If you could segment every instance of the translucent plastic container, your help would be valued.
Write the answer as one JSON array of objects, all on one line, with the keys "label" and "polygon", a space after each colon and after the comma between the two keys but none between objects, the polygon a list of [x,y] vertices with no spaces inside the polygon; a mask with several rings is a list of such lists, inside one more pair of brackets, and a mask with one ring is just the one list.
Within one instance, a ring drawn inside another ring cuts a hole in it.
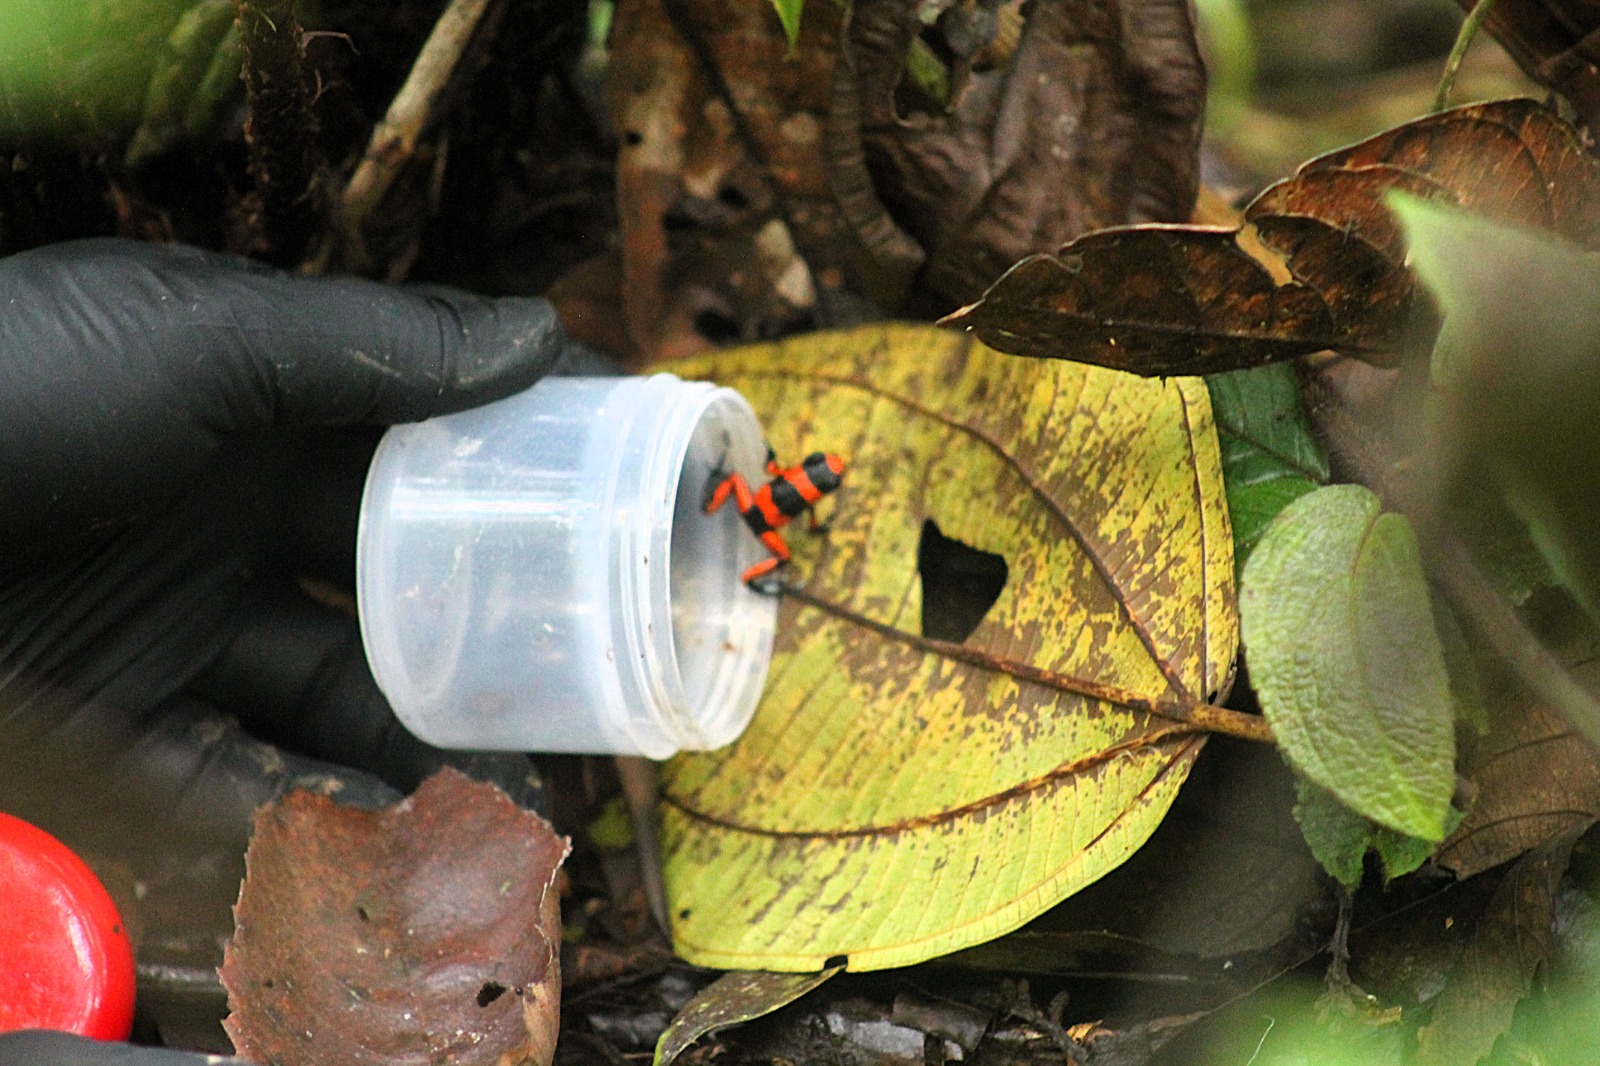
[{"label": "translucent plastic container", "polygon": [[657,758],[725,745],[742,733],[759,698],[771,652],[777,601],[746,589],[739,575],[765,551],[730,506],[706,516],[702,504],[718,470],[764,480],[765,443],[757,418],[738,392],[663,374],[650,377],[547,379],[517,396],[470,411],[389,430],[373,459],[363,500],[358,541],[358,601],[364,645],[376,679],[405,726],[429,743],[450,748],[636,754]]}]

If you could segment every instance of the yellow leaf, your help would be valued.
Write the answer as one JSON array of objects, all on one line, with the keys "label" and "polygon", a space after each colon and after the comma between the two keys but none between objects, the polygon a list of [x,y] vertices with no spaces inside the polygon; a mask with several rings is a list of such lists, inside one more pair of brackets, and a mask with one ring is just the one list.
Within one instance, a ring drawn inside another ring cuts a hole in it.
[{"label": "yellow leaf", "polygon": [[[816,970],[843,955],[852,971],[910,964],[993,938],[1015,928],[1122,863],[1158,825],[1203,744],[1205,703],[1231,670],[1238,634],[1231,539],[1209,398],[1199,378],[1146,379],[1082,364],[1002,356],[962,334],[921,326],[875,326],[729,351],[669,367],[738,388],[751,400],[783,462],[817,449],[841,453],[849,463],[844,485],[823,508],[833,527],[827,535],[790,534],[795,559],[787,579],[805,587],[785,596],[767,689],[750,729],[734,746],[669,762],[662,785],[665,868],[676,951],[695,964],[731,969]],[[928,518],[948,536],[1005,558],[1010,572],[1000,596],[967,641],[958,645],[922,638],[917,543]]]}]

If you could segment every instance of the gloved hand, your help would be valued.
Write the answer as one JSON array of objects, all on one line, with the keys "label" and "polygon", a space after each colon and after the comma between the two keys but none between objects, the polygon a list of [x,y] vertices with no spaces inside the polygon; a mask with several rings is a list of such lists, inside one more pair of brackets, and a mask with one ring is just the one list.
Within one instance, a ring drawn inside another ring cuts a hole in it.
[{"label": "gloved hand", "polygon": [[[368,672],[353,616],[305,593],[303,578],[351,586],[359,491],[380,427],[467,408],[513,393],[551,372],[610,372],[567,340],[546,302],[293,276],[196,249],[101,240],[53,246],[0,260],[0,808],[53,832],[95,868],[124,910],[139,960],[140,1009],[180,1041],[220,1034],[220,964],[254,809],[294,787],[315,787],[357,804],[388,803],[447,761],[533,801],[538,784],[524,755],[443,753],[409,736],[395,719]],[[182,1033],[187,1010],[200,1036]]]}]

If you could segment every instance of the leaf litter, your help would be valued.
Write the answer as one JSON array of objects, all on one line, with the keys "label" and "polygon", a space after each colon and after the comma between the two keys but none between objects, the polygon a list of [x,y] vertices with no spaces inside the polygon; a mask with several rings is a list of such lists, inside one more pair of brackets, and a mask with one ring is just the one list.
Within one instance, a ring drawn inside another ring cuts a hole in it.
[{"label": "leaf litter", "polygon": [[413,796],[379,812],[341,806],[326,797],[298,790],[258,812],[222,974],[232,1013],[224,1023],[239,1055],[290,1066],[329,1063],[551,1066],[560,1018],[560,920],[556,876],[569,847],[540,816],[520,808],[498,789],[446,768],[425,781]]},{"label": "leaf litter", "polygon": [[[757,338],[831,319],[830,300],[847,298],[851,265],[837,251],[850,242],[829,243],[833,236],[850,229],[860,232],[860,223],[827,213],[832,190],[824,187],[813,203],[795,211],[798,197],[787,197],[785,183],[796,171],[774,164],[775,156],[734,144],[756,140],[751,134],[770,118],[748,105],[750,97],[728,92],[730,86],[745,88],[770,71],[785,77],[794,72],[773,61],[772,41],[778,39],[767,24],[749,33],[750,24],[729,17],[730,9],[696,4],[678,4],[673,14],[672,28],[679,30],[699,18],[700,32],[691,34],[692,64],[708,75],[653,117],[661,123],[723,140],[710,151],[708,167],[685,166],[680,189],[673,162],[638,183],[651,199],[640,214],[652,220],[658,245],[633,264],[631,278],[645,284],[630,289],[656,301],[636,309],[628,321],[650,357],[703,347],[708,341]],[[1496,134],[1464,133],[1459,140],[1436,138],[1437,127],[1423,135],[1413,130],[1412,146],[1427,141],[1419,156],[1407,157],[1405,137],[1387,149],[1393,157],[1377,162],[1354,159],[1333,168],[1340,173],[1309,178],[1299,187],[1284,192],[1283,201],[1262,207],[1262,223],[1241,229],[1232,240],[1258,261],[1278,288],[1313,277],[1334,277],[1341,273],[1379,279],[1372,293],[1318,291],[1330,329],[1345,341],[1343,349],[1370,359],[1389,360],[1391,352],[1383,347],[1408,327],[1413,307],[1406,277],[1396,277],[1381,218],[1360,214],[1368,183],[1376,181],[1428,195],[1439,195],[1439,188],[1450,188],[1450,198],[1471,199],[1477,148],[1496,141]],[[1001,50],[986,46],[961,50],[958,18],[951,17],[931,32],[918,31],[902,70],[885,65],[896,85],[894,108],[911,103],[892,123],[860,128],[863,155],[871,151],[879,176],[869,191],[889,205],[891,220],[903,225],[902,233],[916,233],[921,258],[912,287],[916,299],[945,299],[945,291],[957,292],[986,285],[995,268],[984,261],[989,245],[964,258],[947,254],[967,236],[939,220],[944,215],[961,218],[960,226],[966,226],[967,191],[984,166],[1000,156],[992,151],[986,160],[981,151],[966,157],[969,173],[955,175],[960,192],[930,198],[931,221],[920,212],[908,212],[895,187],[903,178],[888,174],[898,153],[914,156],[928,144],[936,145],[935,152],[980,141],[991,132],[969,115],[985,113],[972,105],[994,94],[993,83],[1004,79],[1012,69],[1006,57],[1003,32],[995,35]],[[856,610],[856,643],[879,639],[894,640],[920,654],[948,657],[951,663],[972,666],[985,660],[950,642],[915,638],[916,623],[860,625],[875,621],[869,609]],[[1545,712],[1535,707],[1526,720],[1546,732],[1517,733],[1515,728],[1489,737],[1483,749],[1494,754],[1482,776],[1490,781],[1495,768],[1513,760],[1520,743],[1553,750],[1572,741]],[[781,130],[811,179],[824,172],[819,153],[809,153],[805,146],[814,142],[819,117],[827,130],[829,100],[818,110],[776,109],[770,126]],[[1587,61],[1576,39],[1554,49],[1542,44],[1538,68],[1551,83],[1580,70]],[[836,44],[842,27],[836,5],[812,4],[801,28],[823,40],[832,33]],[[1051,1046],[1058,1055],[1066,1045],[1055,1043],[1060,1010],[1030,1008],[1017,1014],[1037,1019],[1040,1047]],[[911,68],[926,58],[929,43],[938,46],[948,80],[943,91],[924,82]],[[1346,219],[1345,230],[1357,239],[1333,256],[1325,233],[1329,211],[1358,216],[1359,226]],[[819,86],[824,97],[837,89],[837,78],[815,76],[826,64],[805,65],[798,90],[814,97]],[[786,611],[825,612],[839,603],[809,596],[809,588],[796,593]],[[905,129],[922,135],[927,128],[960,134],[943,144],[928,139],[908,147],[892,142]],[[949,527],[962,541],[999,554],[1006,550],[1002,539],[987,539],[960,524]],[[1514,855],[1538,834],[1531,831],[1522,842],[1513,834],[1471,860],[1483,864],[1491,854]],[[1530,171],[1489,165],[1482,176],[1489,183],[1509,176],[1514,186],[1520,173],[1544,178],[1543,159]],[[1104,1030],[1086,1026],[1063,1029],[1074,1048],[1093,1048],[1097,1033],[1106,1047]],[[1478,827],[1476,840],[1489,841],[1500,826],[1519,823],[1541,825],[1541,819],[1515,811],[1490,827]],[[1434,175],[1430,169],[1440,161],[1427,157],[1449,155],[1472,164],[1449,174]],[[1566,32],[1582,25],[1582,15],[1572,16],[1573,4],[1543,5],[1562,13]],[[749,49],[745,56],[716,74],[718,63],[705,63],[706,54],[739,55],[739,48]],[[1537,771],[1523,768],[1497,788],[1504,798],[1517,793],[1516,782]],[[1161,193],[1182,195],[1184,182],[1192,181],[1192,172],[1176,168],[1174,182]],[[1112,218],[1128,204],[1068,204],[1068,208],[1088,211],[1097,206],[1107,207]],[[851,1032],[863,1032],[877,1021],[868,1014],[848,1021]],[[1259,512],[1268,518],[1284,501],[1266,496]],[[1274,474],[1274,487],[1298,494],[1302,487]],[[1003,178],[992,183],[1000,199],[1015,198]],[[1536,7],[1507,0],[1501,5],[1506,12],[1526,12]],[[1553,811],[1558,796],[1535,799],[1529,809],[1538,815],[1540,802]],[[1184,212],[1163,210],[1150,215],[1180,222]],[[981,619],[973,642],[992,637],[993,619],[987,632]],[[1031,250],[1045,250],[1069,237],[1052,236]],[[929,98],[913,99],[918,92],[946,93],[930,107]],[[807,567],[829,557],[825,548],[803,561]],[[950,5],[947,11],[965,18],[972,5]],[[1318,339],[1314,329],[1292,340],[1311,344]],[[1256,345],[1252,360],[1268,346],[1246,336],[1243,341]],[[928,1056],[948,1052],[929,1043],[923,1047]],[[767,4],[746,5],[769,19]],[[1532,216],[1515,220],[1539,226],[1547,222]],[[928,120],[921,125],[897,121],[908,116]],[[1148,1049],[1130,1053],[1134,1061],[1144,1061]],[[1461,868],[1466,869],[1468,847],[1461,847]],[[1149,278],[1135,277],[1135,288],[1151,283]],[[1029,219],[1026,210],[1013,212],[1010,218]],[[970,226],[974,233],[986,232],[983,222]],[[1486,202],[1491,213],[1498,209],[1491,194]],[[778,178],[776,186],[766,183],[762,173]],[[1536,181],[1521,184],[1524,190],[1537,189]],[[1574,231],[1568,233],[1586,243],[1590,238]],[[1145,217],[1135,205],[1129,218]],[[1096,60],[1103,63],[1109,50],[1103,48]],[[1151,4],[1148,12],[1174,6]],[[1188,227],[1168,227],[1174,232],[1192,230]],[[824,217],[831,219],[825,226],[814,221]],[[999,5],[1002,14],[1016,5]],[[719,232],[694,234],[701,228]],[[938,262],[943,247],[947,262]],[[1003,122],[992,128],[1004,133]],[[1564,177],[1555,187],[1566,188]]]},{"label": "leaf litter", "polygon": [[[618,201],[622,232],[617,316],[627,324],[629,362],[649,362],[705,348],[928,307],[942,312],[976,296],[1019,256],[1050,249],[1097,226],[1186,219],[1196,197],[1204,76],[1184,0],[1142,0],[1119,8],[1073,0],[1038,5],[942,3],[920,12],[944,15],[925,26],[916,6],[892,0],[809,4],[792,45],[772,4],[642,0],[620,6],[612,37],[611,110],[619,134]],[[917,57],[938,67],[949,97],[908,99]]]},{"label": "leaf litter", "polygon": [[1379,364],[1394,364],[1414,336],[1415,279],[1406,265],[1404,241],[1383,197],[1395,190],[1481,212],[1491,219],[1547,230],[1590,245],[1597,236],[1596,166],[1576,129],[1535,100],[1512,100],[1466,106],[1420,119],[1304,164],[1295,175],[1267,188],[1244,209],[1242,227],[1160,226],[1117,227],[1089,234],[1051,254],[1036,254],[1016,264],[976,302],[946,317],[944,323],[970,329],[1000,350],[1037,357],[1073,359],[1146,375],[1206,374],[1277,362],[1329,348]]}]

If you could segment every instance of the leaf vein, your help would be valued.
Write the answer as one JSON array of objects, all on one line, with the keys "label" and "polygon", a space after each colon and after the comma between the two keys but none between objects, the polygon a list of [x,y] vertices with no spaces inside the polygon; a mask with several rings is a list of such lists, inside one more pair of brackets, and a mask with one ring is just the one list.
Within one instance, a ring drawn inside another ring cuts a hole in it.
[{"label": "leaf vein", "polygon": [[[1133,610],[1127,590],[1121,586],[1107,566],[1102,552],[1091,547],[1087,534],[1074,519],[1045,489],[1030,470],[1026,467],[997,439],[979,427],[962,422],[907,397],[887,392],[871,384],[850,377],[821,373],[809,373],[805,377],[842,387],[854,388],[899,404],[921,415],[967,434],[990,449],[1024,481],[1036,496],[1069,532],[1114,599],[1141,643],[1178,698],[1185,701],[1194,699],[1172,663],[1158,651],[1148,623]],[[734,378],[795,380],[795,372],[746,370],[729,375]]]}]

